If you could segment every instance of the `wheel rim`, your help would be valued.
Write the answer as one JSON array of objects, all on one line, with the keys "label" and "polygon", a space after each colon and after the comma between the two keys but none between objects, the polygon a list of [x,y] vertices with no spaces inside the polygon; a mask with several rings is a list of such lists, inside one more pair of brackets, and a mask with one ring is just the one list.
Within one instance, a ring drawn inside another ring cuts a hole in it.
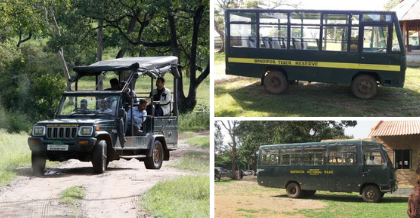
[{"label": "wheel rim", "polygon": [[370,199],[374,199],[375,198],[375,194],[374,190],[370,189],[369,189],[366,194],[367,198]]},{"label": "wheel rim", "polygon": [[296,194],[296,189],[297,188],[293,187],[289,189],[289,192],[292,194]]},{"label": "wheel rim", "polygon": [[275,88],[282,86],[281,85],[281,81],[277,78],[272,78],[270,82],[271,86]]},{"label": "wheel rim", "polygon": [[159,148],[157,147],[154,148],[154,152],[153,156],[154,156],[153,160],[155,164],[159,164],[160,160],[161,152]]},{"label": "wheel rim", "polygon": [[359,83],[358,87],[358,91],[364,94],[367,94],[371,92],[372,86],[368,81],[364,81],[360,83]]}]

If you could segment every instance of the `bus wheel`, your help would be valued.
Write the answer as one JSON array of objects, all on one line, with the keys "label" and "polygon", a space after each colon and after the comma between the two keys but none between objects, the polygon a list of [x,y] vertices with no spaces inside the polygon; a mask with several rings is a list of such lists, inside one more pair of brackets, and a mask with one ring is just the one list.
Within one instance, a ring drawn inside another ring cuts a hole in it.
[{"label": "bus wheel", "polygon": [[359,75],[352,81],[351,88],[352,92],[355,96],[356,97],[362,99],[370,99],[374,97],[377,93],[377,85],[376,81],[372,76],[368,75]]},{"label": "bus wheel", "polygon": [[370,202],[374,203],[379,202],[382,196],[380,191],[378,187],[374,185],[369,185],[364,188],[362,193],[362,197],[365,202]]},{"label": "bus wheel", "polygon": [[307,197],[311,197],[315,195],[316,191],[317,190],[302,190],[302,194]]},{"label": "bus wheel", "polygon": [[284,93],[287,89],[289,82],[284,74],[278,71],[270,71],[266,77],[265,75],[264,82],[264,86],[265,90],[272,94],[280,94]]},{"label": "bus wheel", "polygon": [[286,189],[288,197],[295,198],[301,197],[300,196],[302,191],[301,190],[300,186],[298,184],[294,183],[291,183],[287,185]]}]

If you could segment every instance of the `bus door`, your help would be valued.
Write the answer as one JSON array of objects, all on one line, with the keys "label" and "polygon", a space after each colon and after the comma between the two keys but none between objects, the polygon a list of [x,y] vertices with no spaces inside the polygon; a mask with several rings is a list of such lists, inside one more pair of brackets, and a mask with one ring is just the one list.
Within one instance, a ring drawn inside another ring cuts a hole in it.
[{"label": "bus door", "polygon": [[[363,18],[360,28],[360,34],[361,48],[358,50],[361,52],[360,59],[360,64],[359,69],[364,70],[373,70],[371,71],[383,70],[387,71],[389,67],[390,63],[389,57],[389,53],[392,44],[391,39],[392,21],[390,13],[386,15],[376,14],[364,14],[362,20]],[[384,65],[382,66],[376,66],[378,65]]]},{"label": "bus door", "polygon": [[372,183],[377,184],[381,187],[388,186],[390,176],[388,171],[389,171],[388,167],[386,163],[387,158],[383,156],[387,154],[382,154],[381,150],[379,149],[371,149],[363,147],[363,162],[364,160],[363,167],[362,184],[368,183]]},{"label": "bus door", "polygon": [[360,164],[357,164],[357,154],[355,145],[336,145],[328,147],[328,156],[329,162],[327,174],[328,174],[328,190],[331,191],[350,192],[357,191],[360,183],[360,177],[362,169]]},{"label": "bus door", "polygon": [[328,190],[328,175],[326,172],[328,171],[328,167],[326,163],[327,157],[327,150],[326,146],[318,147],[304,147],[302,155],[302,168],[301,188],[304,190]]}]

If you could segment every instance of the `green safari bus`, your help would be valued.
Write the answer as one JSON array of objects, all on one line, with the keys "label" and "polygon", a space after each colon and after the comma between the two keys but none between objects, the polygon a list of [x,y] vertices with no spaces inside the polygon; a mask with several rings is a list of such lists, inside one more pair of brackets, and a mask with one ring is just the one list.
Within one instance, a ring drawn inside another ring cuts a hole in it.
[{"label": "green safari bus", "polygon": [[378,85],[396,87],[403,87],[405,78],[406,64],[406,53],[396,12],[363,11],[303,10],[227,9],[225,15],[225,40],[226,74],[261,78],[261,84],[270,94],[280,94],[285,92],[289,84],[299,80],[317,82],[351,84],[351,90],[355,97],[363,99],[372,99],[377,93]]},{"label": "green safari bus", "polygon": [[297,198],[303,195],[309,197],[314,195],[317,190],[321,190],[333,192],[358,192],[366,202],[378,202],[386,192],[393,192],[397,190],[398,186],[393,166],[384,146],[378,142],[360,141],[336,141],[303,143],[272,145],[266,145],[260,146],[259,151],[257,179],[259,185],[268,187],[281,188],[285,188],[288,196],[293,198]]}]

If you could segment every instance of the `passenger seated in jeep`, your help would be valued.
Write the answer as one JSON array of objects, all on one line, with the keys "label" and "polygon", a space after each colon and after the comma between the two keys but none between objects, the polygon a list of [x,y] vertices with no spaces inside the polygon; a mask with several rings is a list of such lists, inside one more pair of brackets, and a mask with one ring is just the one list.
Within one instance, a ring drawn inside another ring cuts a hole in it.
[{"label": "passenger seated in jeep", "polygon": [[171,91],[167,88],[165,86],[165,80],[163,77],[159,77],[156,81],[156,84],[157,88],[152,91],[153,104],[155,105],[155,116],[166,116],[170,114],[171,107],[170,104],[172,99],[171,98]]},{"label": "passenger seated in jeep", "polygon": [[108,101],[106,99],[102,99],[100,103],[100,107],[97,111],[97,113],[108,114],[112,114],[113,112],[114,111],[110,109],[108,105]]},{"label": "passenger seated in jeep", "polygon": [[[134,120],[133,125],[134,131],[133,135],[141,135],[142,133],[141,129],[142,125],[142,124],[146,119],[147,114],[146,109],[148,103],[149,102],[144,99],[141,99],[139,105],[140,106],[137,106],[133,107],[133,116]],[[128,129],[126,134],[130,136],[132,131],[131,126],[132,121],[131,117],[131,107],[127,113],[127,117]]]}]

